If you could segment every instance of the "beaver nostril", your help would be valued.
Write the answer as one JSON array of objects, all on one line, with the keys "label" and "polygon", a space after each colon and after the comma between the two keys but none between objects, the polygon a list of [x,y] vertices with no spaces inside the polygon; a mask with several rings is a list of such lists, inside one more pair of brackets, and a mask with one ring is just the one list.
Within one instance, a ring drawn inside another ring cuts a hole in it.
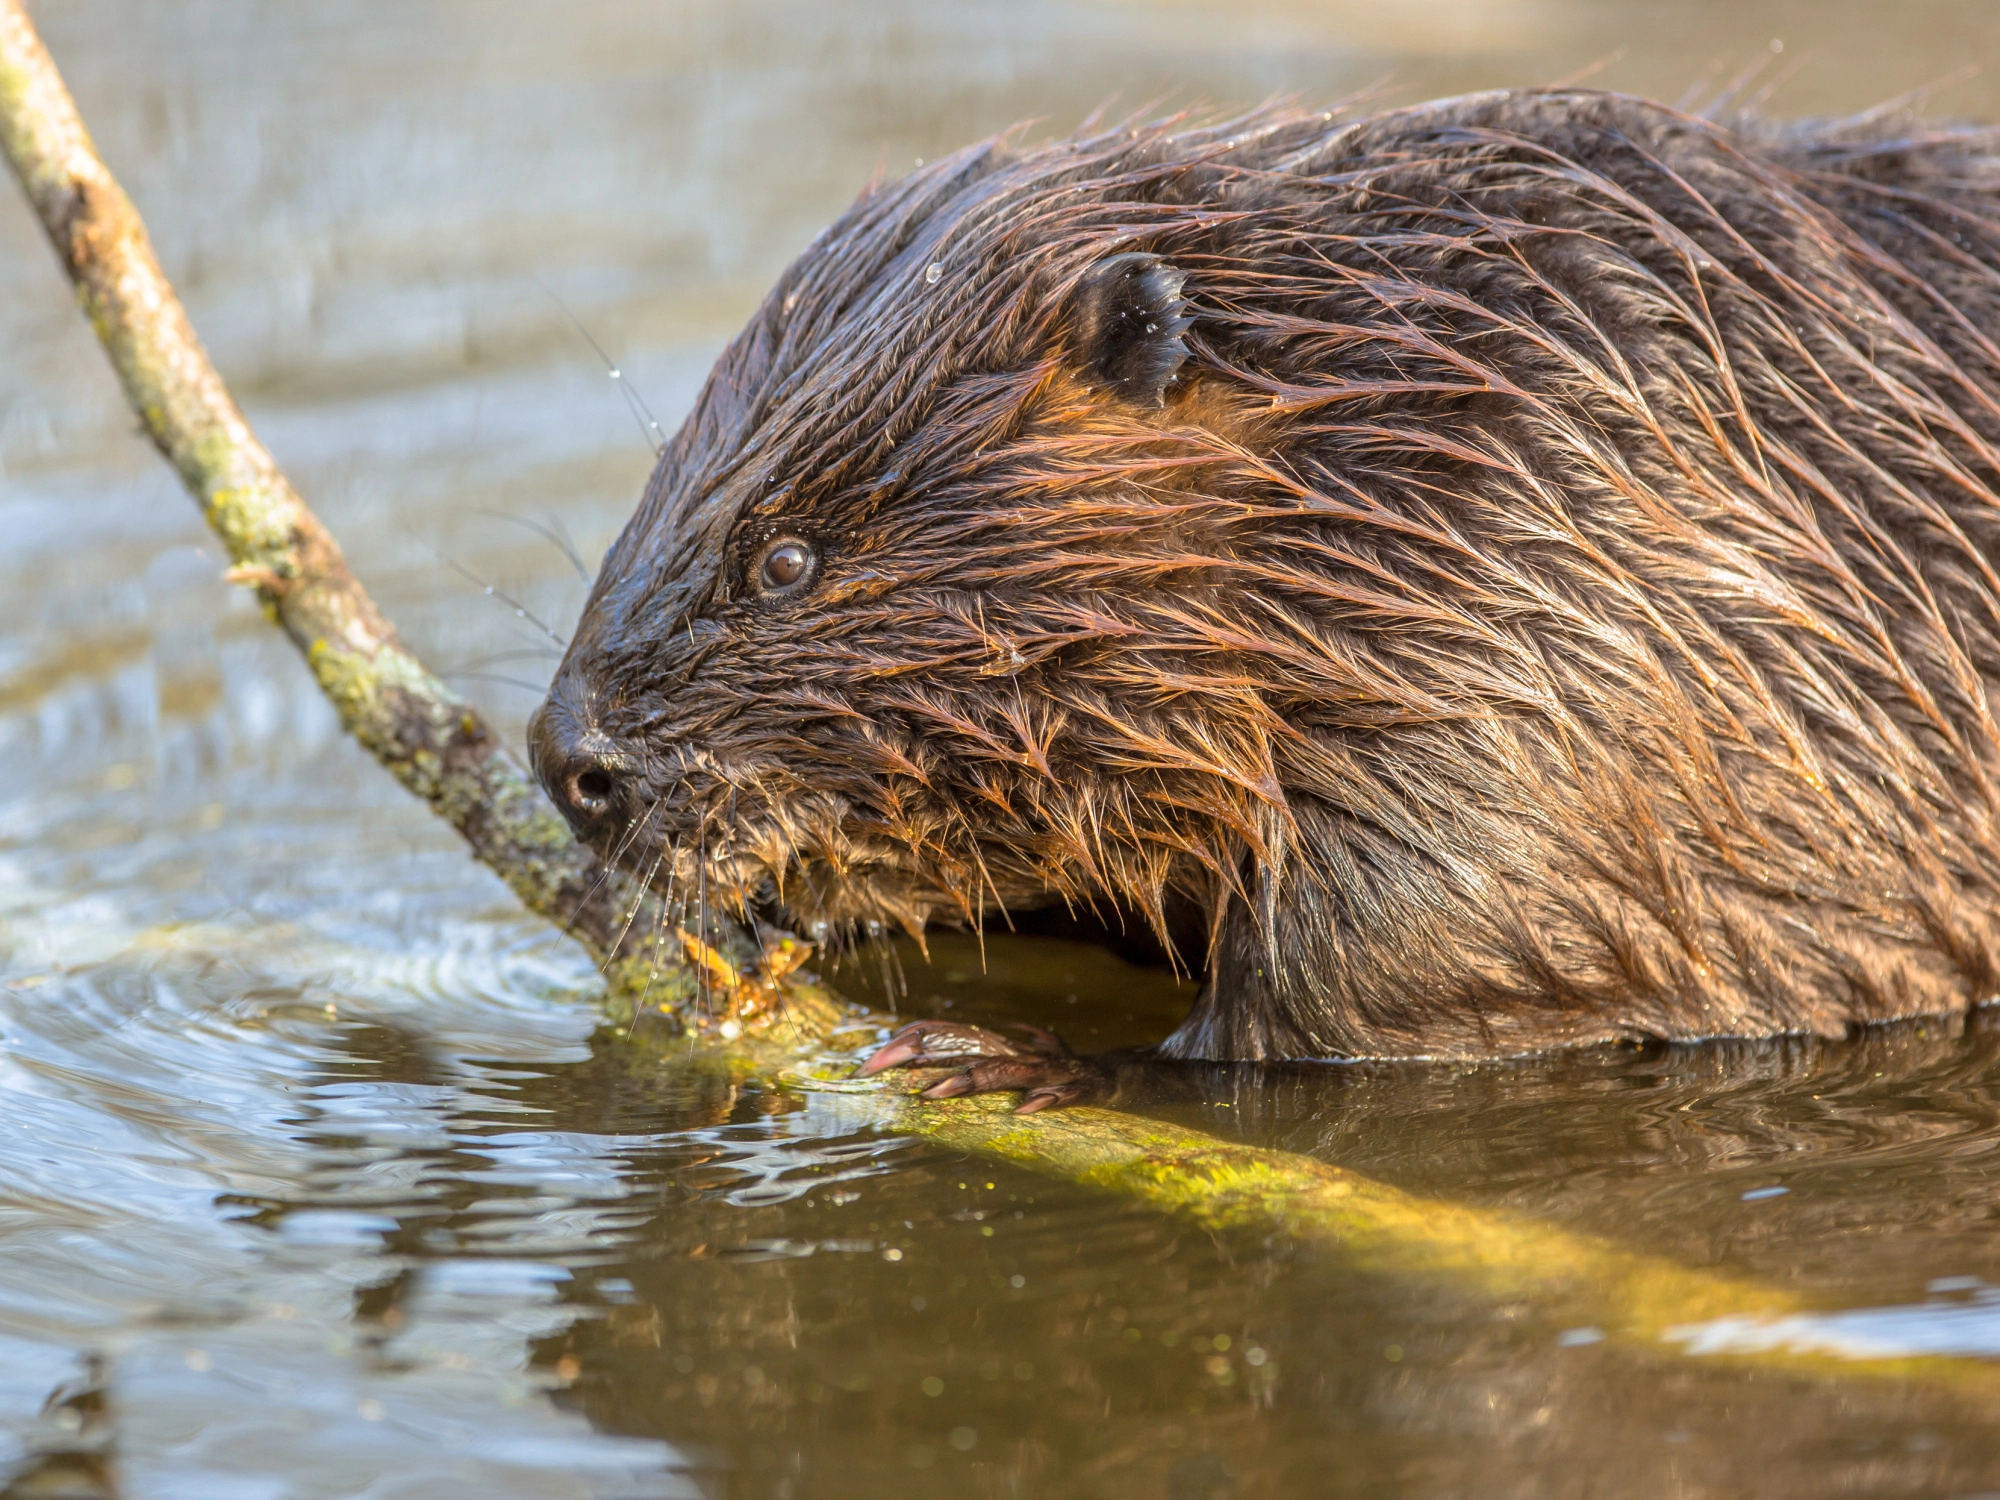
[{"label": "beaver nostril", "polygon": [[602,769],[592,768],[576,773],[570,780],[570,799],[581,811],[600,812],[607,806],[613,790],[612,777]]},{"label": "beaver nostril", "polygon": [[579,723],[577,714],[557,692],[531,716],[527,729],[528,750],[537,775],[544,789],[576,833],[586,839],[601,833],[627,810],[632,791],[629,762],[612,739],[594,725]]}]

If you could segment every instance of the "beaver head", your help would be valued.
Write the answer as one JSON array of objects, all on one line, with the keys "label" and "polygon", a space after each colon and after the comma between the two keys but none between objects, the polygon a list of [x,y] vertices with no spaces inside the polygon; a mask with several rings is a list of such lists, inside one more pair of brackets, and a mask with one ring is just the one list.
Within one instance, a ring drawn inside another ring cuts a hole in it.
[{"label": "beaver head", "polygon": [[[1962,368],[1992,355],[1935,289],[1990,297],[1991,269],[1926,281],[1882,246],[1991,265],[1991,221],[1923,220],[1909,193],[1864,237],[1881,152],[1752,143],[1640,100],[1561,90],[1476,97],[1357,121],[1279,110],[1214,128],[1140,127],[1023,150],[997,139],[872,190],[803,253],[722,358],[603,567],[531,738],[538,774],[583,838],[662,888],[777,901],[806,924],[922,924],[1050,900],[1115,902],[1165,930],[1168,899],[1185,896],[1211,917],[1211,956],[1274,992],[1248,1019],[1213,1007],[1195,1046],[1211,1055],[1490,1048],[1588,1036],[1827,1027],[1991,974],[1994,925],[1971,914],[1997,863],[1939,808],[1950,786],[1976,804],[1992,729],[1978,691],[1993,626],[1990,400]],[[1900,968],[1873,990],[1855,977],[1888,954]],[[1912,884],[1909,849],[1946,873]]]},{"label": "beaver head", "polygon": [[[721,361],[604,566],[530,739],[539,775],[582,837],[662,885],[703,875],[713,891],[763,891],[809,923],[900,924],[1097,892],[1143,891],[1155,906],[1184,854],[1207,866],[1229,861],[1208,825],[1217,817],[1255,834],[1238,802],[1276,794],[1258,724],[1221,732],[1191,693],[1205,668],[1187,648],[1226,626],[1213,550],[1246,522],[1238,489],[1254,462],[1216,434],[1239,425],[1189,380],[1187,272],[1166,254],[1205,218],[1201,204],[1244,146],[1221,131],[1178,136],[1152,130],[1017,152],[991,141],[869,194],[796,262]],[[1318,139],[1324,121],[1266,121],[1259,139]]]}]

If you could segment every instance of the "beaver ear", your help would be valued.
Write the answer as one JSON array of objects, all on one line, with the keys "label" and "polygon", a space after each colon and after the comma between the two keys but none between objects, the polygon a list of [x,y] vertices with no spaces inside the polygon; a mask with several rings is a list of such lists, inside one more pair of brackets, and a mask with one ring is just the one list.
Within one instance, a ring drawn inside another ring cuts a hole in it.
[{"label": "beaver ear", "polygon": [[1090,376],[1137,405],[1159,408],[1189,353],[1182,336],[1191,323],[1183,293],[1185,275],[1155,255],[1135,252],[1111,256],[1090,269],[1073,294],[1071,317],[1080,361]]}]

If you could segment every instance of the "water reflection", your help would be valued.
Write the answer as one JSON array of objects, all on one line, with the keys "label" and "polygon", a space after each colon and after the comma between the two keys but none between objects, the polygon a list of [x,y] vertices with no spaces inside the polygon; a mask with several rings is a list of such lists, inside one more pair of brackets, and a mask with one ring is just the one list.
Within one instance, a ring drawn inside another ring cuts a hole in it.
[{"label": "water reflection", "polygon": [[[1693,1053],[1515,1065],[1504,1097],[1576,1116],[1557,1131],[1522,1126],[1510,1141],[1481,1137],[1478,1093],[1421,1069],[1214,1070],[1198,1115],[1210,1128],[1308,1148],[1334,1120],[1369,1137],[1383,1174],[1517,1207],[1702,1264],[1794,1287],[1830,1310],[1763,1327],[1684,1330],[1656,1358],[1604,1348],[1532,1305],[1497,1305],[1449,1285],[1358,1275],[1334,1257],[1238,1237],[1221,1240],[1011,1169],[917,1152],[851,1181],[838,1155],[807,1169],[823,1175],[743,1211],[727,1158],[660,1153],[661,1215],[611,1272],[608,1316],[577,1323],[539,1347],[542,1362],[577,1372],[563,1396],[613,1430],[664,1434],[729,1455],[739,1494],[861,1495],[931,1490],[1004,1495],[1313,1493],[1329,1473],[1357,1492],[1497,1494],[1830,1493],[1860,1476],[1923,1493],[1976,1489],[2000,1459],[1981,1398],[1912,1385],[1775,1378],[1707,1358],[1761,1339],[1849,1352],[1990,1352],[2000,1310],[1975,1272],[1993,1257],[1961,1208],[1982,1182],[1970,1153],[1950,1183],[1934,1156],[1939,1119],[1956,1116],[1990,1150],[1980,1097],[1993,1087],[1992,1037],[1923,1037],[1900,1038],[1910,1101],[1869,1100],[1870,1145],[1850,1158],[1793,1098],[1848,1110],[1891,1058],[1871,1046],[1754,1061]],[[838,1104],[816,1099],[745,1129],[788,1144]],[[588,1107],[602,1077],[544,1080],[553,1111]],[[1781,1078],[1797,1091],[1739,1115],[1731,1102]],[[1621,1126],[1651,1143],[1630,1167],[1620,1156]],[[832,1112],[820,1123],[845,1149],[851,1124]],[[1539,1168],[1505,1161],[1540,1144]],[[1779,1181],[1791,1192],[1743,1198]]]}]

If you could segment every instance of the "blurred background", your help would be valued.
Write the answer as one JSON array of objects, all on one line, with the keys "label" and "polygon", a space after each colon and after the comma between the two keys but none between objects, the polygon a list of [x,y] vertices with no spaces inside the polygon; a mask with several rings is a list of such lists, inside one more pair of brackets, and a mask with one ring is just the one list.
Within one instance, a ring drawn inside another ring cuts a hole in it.
[{"label": "blurred background", "polygon": [[[456,840],[345,741],[300,665],[224,569],[185,493],[139,436],[37,228],[11,189],[0,191],[0,1366],[0,1495],[225,1500],[884,1495],[1221,1497],[1318,1493],[1692,1496],[2000,1493],[1991,1413],[1908,1389],[1790,1387],[1692,1361],[1628,1364],[1562,1345],[1532,1310],[1356,1279],[1279,1247],[1224,1242],[1112,1202],[905,1149],[799,1100],[673,1070],[595,1035],[590,966],[465,857]],[[564,0],[34,0],[31,9],[213,355],[261,433],[413,644],[516,737],[587,588],[553,536],[593,563],[633,506],[653,452],[592,339],[670,431],[766,284],[867,181],[1016,123],[1058,134],[1093,110],[1234,109],[1276,97],[1404,103],[1455,91],[1578,80],[1703,108],[2000,120],[2000,7],[1989,0]],[[1522,1212],[1796,1287],[1880,1346],[2000,1356],[2000,1254],[1991,1231],[2000,1038],[1916,1030],[1837,1047],[1467,1069],[1323,1069],[1192,1117],[1333,1158],[1423,1191]],[[1081,1045],[1161,1035],[1187,995],[1104,954],[943,940],[908,1004],[1053,1022]]]}]

